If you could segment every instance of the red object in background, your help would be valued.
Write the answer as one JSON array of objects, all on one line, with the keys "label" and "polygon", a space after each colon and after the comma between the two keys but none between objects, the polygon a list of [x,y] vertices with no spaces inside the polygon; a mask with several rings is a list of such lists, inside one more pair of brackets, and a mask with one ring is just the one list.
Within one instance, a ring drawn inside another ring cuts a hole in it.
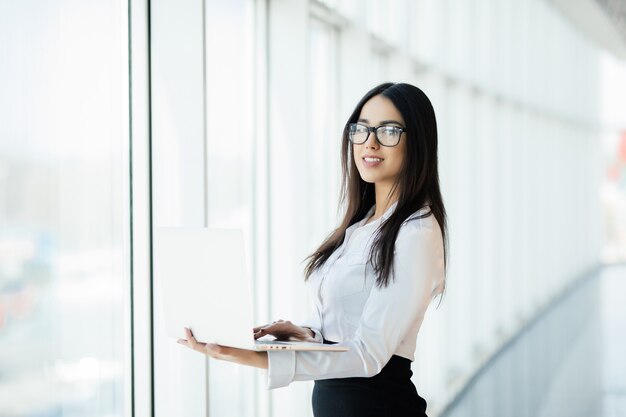
[{"label": "red object in background", "polygon": [[10,301],[9,308],[12,315],[13,316],[18,319],[24,319],[29,316],[32,311],[33,311],[36,299],[36,287],[30,283],[25,286],[18,292],[14,294],[14,297]]},{"label": "red object in background", "polygon": [[626,131],[622,131],[621,133],[620,142],[618,146],[618,156],[619,160],[626,163]]},{"label": "red object in background", "polygon": [[6,319],[6,309],[1,298],[0,299],[0,330],[2,330],[5,325]]}]

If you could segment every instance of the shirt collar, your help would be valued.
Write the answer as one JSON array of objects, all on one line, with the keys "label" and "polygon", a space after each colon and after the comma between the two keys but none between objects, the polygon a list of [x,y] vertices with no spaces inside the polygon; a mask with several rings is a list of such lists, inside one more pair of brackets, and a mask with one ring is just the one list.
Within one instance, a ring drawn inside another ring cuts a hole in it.
[{"label": "shirt collar", "polygon": [[[375,220],[368,224],[379,223],[385,220],[391,216],[397,205],[398,201],[396,200],[391,206],[387,208],[387,209],[380,218]],[[375,211],[375,205],[373,205],[368,212],[364,218],[358,224],[359,227],[364,225],[364,224]],[[430,206],[432,201],[428,200],[425,203],[424,207]]]}]

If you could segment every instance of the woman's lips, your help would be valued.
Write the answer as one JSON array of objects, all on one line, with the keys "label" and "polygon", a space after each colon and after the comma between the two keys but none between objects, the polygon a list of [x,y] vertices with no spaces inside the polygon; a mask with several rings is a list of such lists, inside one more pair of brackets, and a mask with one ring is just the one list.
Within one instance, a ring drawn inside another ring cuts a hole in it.
[{"label": "woman's lips", "polygon": [[363,157],[362,160],[363,160],[363,164],[367,167],[376,167],[380,165],[384,160],[385,159],[374,157]]}]

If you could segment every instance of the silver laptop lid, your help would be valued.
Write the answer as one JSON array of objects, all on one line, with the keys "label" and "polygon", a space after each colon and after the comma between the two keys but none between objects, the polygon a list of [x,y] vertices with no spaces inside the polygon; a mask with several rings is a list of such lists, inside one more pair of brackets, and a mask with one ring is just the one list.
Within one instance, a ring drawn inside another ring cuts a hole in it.
[{"label": "silver laptop lid", "polygon": [[155,249],[154,257],[155,277],[161,287],[161,300],[165,318],[167,335],[172,338],[186,338],[183,327],[190,327],[198,341],[217,343],[223,345],[250,349],[254,347],[252,301],[246,266],[246,261],[243,231],[239,229],[218,229],[199,227],[156,227],[154,239]]}]

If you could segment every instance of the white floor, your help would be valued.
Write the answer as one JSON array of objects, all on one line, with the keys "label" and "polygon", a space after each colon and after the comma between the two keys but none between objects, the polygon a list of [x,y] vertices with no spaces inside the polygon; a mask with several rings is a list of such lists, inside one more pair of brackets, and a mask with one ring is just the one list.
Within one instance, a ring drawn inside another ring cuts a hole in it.
[{"label": "white floor", "polygon": [[582,280],[516,338],[482,370],[453,404],[440,417],[626,417],[626,264],[605,267],[596,275]]}]

